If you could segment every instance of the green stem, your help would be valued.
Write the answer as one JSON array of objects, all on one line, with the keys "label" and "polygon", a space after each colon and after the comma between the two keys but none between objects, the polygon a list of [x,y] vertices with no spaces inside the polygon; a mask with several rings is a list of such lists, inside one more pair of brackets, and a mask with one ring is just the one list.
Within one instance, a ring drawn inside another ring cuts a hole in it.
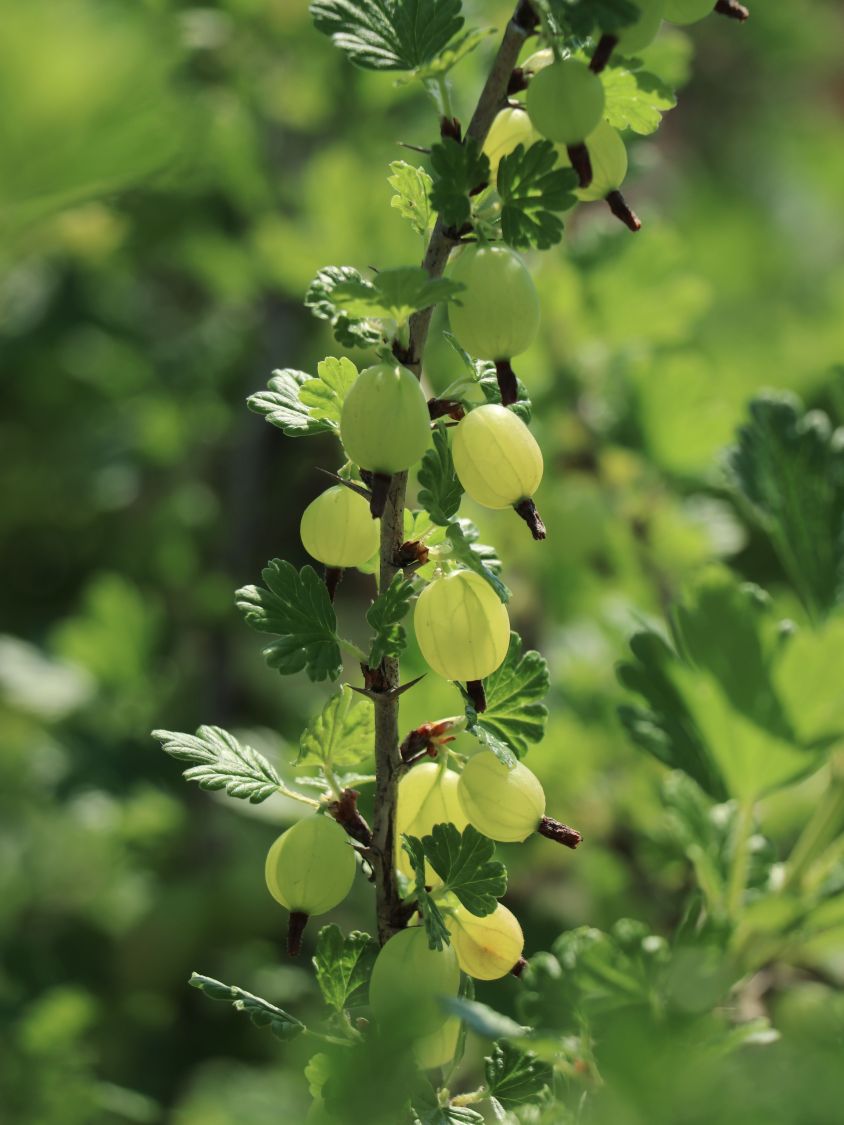
[{"label": "green stem", "polygon": [[441,102],[441,107],[443,115],[450,120],[454,117],[448,85],[447,81],[444,75],[439,75],[436,80]]},{"label": "green stem", "polygon": [[283,796],[306,804],[316,808],[320,808],[320,801],[305,795],[297,791],[290,789],[285,784],[279,784],[277,791]]},{"label": "green stem", "polygon": [[341,647],[344,648],[360,662],[366,664],[368,661],[368,656],[360,647],[353,642],[343,637],[337,637]]},{"label": "green stem", "polygon": [[810,868],[836,838],[844,825],[844,777],[833,775],[823,796],[814,809],[795,845],[787,862],[784,887],[790,889],[801,882]]},{"label": "green stem", "polygon": [[750,842],[753,826],[754,801],[745,797],[740,803],[734,828],[733,851],[726,896],[726,910],[728,918],[736,922],[740,916],[749,873],[750,861]]}]

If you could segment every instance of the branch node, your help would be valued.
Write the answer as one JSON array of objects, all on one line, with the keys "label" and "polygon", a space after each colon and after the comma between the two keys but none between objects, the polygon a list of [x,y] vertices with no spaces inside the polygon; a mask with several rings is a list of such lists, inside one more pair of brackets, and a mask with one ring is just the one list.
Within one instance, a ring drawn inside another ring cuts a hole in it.
[{"label": "branch node", "polygon": [[429,415],[432,421],[436,420],[443,417],[449,417],[456,421],[460,421],[465,415],[465,408],[462,401],[453,399],[440,399],[435,397],[428,400],[428,405]]},{"label": "branch node", "polygon": [[358,791],[347,788],[342,791],[339,798],[327,805],[328,812],[346,832],[353,839],[368,848],[372,845],[372,832],[367,823],[360,813],[357,808]]}]

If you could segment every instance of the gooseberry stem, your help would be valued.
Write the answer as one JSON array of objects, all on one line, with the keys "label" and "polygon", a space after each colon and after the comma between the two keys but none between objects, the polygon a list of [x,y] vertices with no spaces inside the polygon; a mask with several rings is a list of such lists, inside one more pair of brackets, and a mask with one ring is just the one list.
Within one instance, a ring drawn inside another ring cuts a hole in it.
[{"label": "gooseberry stem", "polygon": [[572,167],[578,176],[579,187],[586,188],[591,184],[593,177],[593,171],[586,143],[581,142],[567,146],[567,153]]},{"label": "gooseberry stem", "polygon": [[[376,776],[371,849],[376,889],[377,936],[382,944],[406,924],[407,917],[400,898],[394,861],[395,847],[395,818],[399,777],[402,765],[399,749],[398,698],[400,668],[398,659],[388,658],[383,661],[381,680],[383,690],[371,693],[375,714],[375,772]],[[520,0],[508,23],[465,135],[482,144],[496,114],[505,103],[508,84],[523,44],[536,27],[538,18],[529,0]],[[407,472],[394,474],[387,484],[381,513],[379,587],[386,591],[397,571],[396,561],[404,538],[404,513]],[[428,244],[422,264],[429,276],[435,278],[442,275],[456,240],[448,234],[442,220],[438,218]],[[431,306],[410,317],[406,365],[419,379],[424,350],[433,310]],[[376,514],[376,504],[373,497],[372,512]]]},{"label": "gooseberry stem", "polygon": [[332,603],[334,602],[337,588],[343,576],[343,568],[326,566],[324,573],[324,579],[329,598]]},{"label": "gooseberry stem", "polygon": [[633,210],[629,206],[619,190],[613,190],[606,197],[606,201],[612,213],[624,223],[631,231],[636,232],[640,230],[642,225],[640,220]]},{"label": "gooseberry stem", "polygon": [[502,406],[510,406],[518,401],[518,381],[509,359],[500,359],[495,361],[497,379]]},{"label": "gooseberry stem", "polygon": [[618,37],[608,33],[604,33],[600,38],[593,53],[589,66],[593,73],[598,74],[606,67],[613,52],[618,43]]},{"label": "gooseberry stem", "polygon": [[289,918],[287,940],[287,948],[288,954],[292,957],[298,956],[301,950],[302,938],[305,927],[309,918],[309,914],[299,911],[291,911]]},{"label": "gooseberry stem", "polygon": [[713,11],[744,23],[749,18],[750,12],[748,8],[735,0],[717,0]]},{"label": "gooseberry stem", "polygon": [[517,504],[513,506],[518,515],[526,522],[530,530],[534,540],[540,541],[546,538],[546,529],[544,524],[533,500],[529,498],[521,501]]},{"label": "gooseberry stem", "polygon": [[577,848],[582,841],[582,834],[575,829],[553,818],[543,816],[536,831],[541,835],[573,850]]}]

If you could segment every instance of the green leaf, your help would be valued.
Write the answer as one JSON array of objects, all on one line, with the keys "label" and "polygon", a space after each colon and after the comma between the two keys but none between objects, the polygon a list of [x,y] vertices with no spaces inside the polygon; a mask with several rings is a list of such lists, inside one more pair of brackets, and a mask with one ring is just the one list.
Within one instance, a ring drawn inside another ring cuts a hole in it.
[{"label": "green leaf", "polygon": [[335,432],[339,432],[339,423],[343,402],[358,374],[358,370],[354,363],[346,357],[327,357],[317,365],[318,378],[308,380],[301,385],[299,396],[302,403],[308,410],[311,418],[317,421],[325,423]]},{"label": "green leaf", "polygon": [[373,965],[379,950],[378,943],[367,934],[354,930],[344,938],[337,925],[325,925],[319,932],[313,961],[317,982],[326,1003],[341,1013],[345,1008],[366,1003],[365,996]]},{"label": "green leaf", "polygon": [[834,432],[827,416],[818,411],[805,412],[798,398],[789,394],[766,394],[752,400],[749,421],[739,429],[737,445],[727,455],[729,482],[747,506],[755,522],[768,534],[786,573],[809,611],[821,616],[841,599],[844,544],[844,457],[840,433]]},{"label": "green leaf", "polygon": [[441,879],[444,887],[456,896],[466,909],[476,916],[484,916],[493,912],[498,905],[497,900],[506,892],[507,874],[504,864],[494,858],[495,844],[469,824],[461,833],[451,822],[434,825],[431,834],[422,838],[424,856]]},{"label": "green leaf", "polygon": [[521,143],[499,162],[496,185],[502,203],[501,218],[502,235],[505,241],[515,248],[535,247],[546,250],[561,240],[564,224],[554,213],[570,209],[577,201],[573,192],[578,178],[572,168],[555,168],[559,156],[555,147],[550,141],[538,141],[526,149]]},{"label": "green leaf", "polygon": [[424,455],[418,473],[418,479],[421,486],[419,501],[424,507],[435,524],[447,526],[459,508],[464,489],[457,478],[447,431],[444,425],[434,426],[432,446]]},{"label": "green leaf", "polygon": [[312,0],[310,11],[316,27],[325,34],[359,67],[377,70],[413,70],[430,62],[443,51],[463,25],[460,0]]},{"label": "green leaf", "polygon": [[274,558],[261,573],[266,587],[247,586],[236,592],[236,603],[246,622],[258,631],[274,634],[278,637],[262,650],[268,664],[285,676],[305,669],[311,680],[337,679],[342,669],[335,614],[325,584],[312,567],[306,564],[299,572],[288,562]]},{"label": "green leaf", "polygon": [[483,1125],[485,1120],[482,1114],[470,1107],[464,1106],[441,1105],[436,1090],[431,1086],[414,1095],[411,1108],[412,1118],[412,1125]]},{"label": "green leaf", "polygon": [[819,629],[800,628],[784,639],[781,655],[774,668],[774,683],[798,737],[807,745],[822,740],[837,740],[844,736],[844,693],[841,689],[840,659],[844,648],[844,617],[839,614],[827,619]]},{"label": "green leaf", "polygon": [[413,78],[426,82],[441,78],[470,53],[475,50],[478,45],[495,32],[495,27],[469,29],[455,37],[446,48],[431,61],[416,68],[413,72]]},{"label": "green leaf", "polygon": [[676,106],[676,96],[657,76],[642,70],[634,72],[624,67],[610,66],[602,71],[600,76],[604,86],[605,96],[604,118],[615,128],[621,130],[629,128],[640,135],[647,135],[657,131],[663,114]]},{"label": "green leaf", "polygon": [[382,342],[383,336],[379,326],[364,318],[352,315],[337,305],[334,299],[335,291],[339,286],[363,281],[358,270],[348,266],[329,266],[318,271],[307,292],[304,303],[317,317],[329,323],[338,342],[346,346],[367,348]]},{"label": "green leaf", "polygon": [[775,687],[773,669],[782,652],[782,634],[768,603],[756,587],[737,586],[729,574],[714,567],[702,573],[673,614],[674,650],[654,632],[639,633],[630,641],[634,660],[621,666],[618,674],[624,686],[643,697],[647,707],[623,707],[619,714],[633,740],[668,765],[684,770],[718,801],[733,796],[748,800],[787,784],[818,765],[818,752],[800,745]]},{"label": "green leaf", "polygon": [[267,390],[255,393],[246,400],[249,409],[264,416],[269,422],[282,430],[287,436],[298,437],[327,432],[332,428],[328,421],[314,417],[300,397],[301,388],[308,383],[314,382],[313,378],[304,372],[290,369],[274,370],[267,386]]},{"label": "green leaf", "polygon": [[563,28],[578,38],[584,38],[592,34],[596,27],[601,31],[614,31],[633,22],[638,17],[638,10],[632,0],[548,0],[551,11]]},{"label": "green leaf", "polygon": [[451,1013],[458,1016],[472,1031],[485,1038],[497,1040],[502,1038],[520,1040],[529,1035],[531,1029],[517,1023],[509,1017],[480,1002],[456,997],[442,999],[442,1005]]},{"label": "green leaf", "polygon": [[299,753],[295,765],[300,766],[318,765],[332,769],[358,765],[371,756],[374,732],[374,712],[370,703],[355,696],[350,687],[344,683],[337,694],[328,700],[319,714],[312,719],[301,736]]},{"label": "green leaf", "polygon": [[431,205],[438,211],[445,226],[459,228],[470,220],[471,213],[470,193],[488,184],[490,176],[489,161],[476,140],[467,137],[462,144],[449,136],[431,147],[431,160],[433,175],[433,183],[431,193]]},{"label": "green leaf", "polygon": [[259,1027],[269,1026],[272,1033],[281,1040],[288,1041],[294,1039],[307,1030],[303,1023],[282,1009],[269,1002],[235,986],[231,986],[194,972],[188,982],[191,986],[202,991],[210,998],[214,1000],[231,1002],[236,1009],[247,1013],[254,1024]]},{"label": "green leaf", "polygon": [[352,317],[385,318],[394,320],[400,325],[405,324],[412,313],[439,303],[451,301],[464,286],[447,278],[431,278],[422,267],[402,267],[380,271],[372,281],[357,277],[338,282],[331,294],[335,305]]},{"label": "green leaf", "polygon": [[494,590],[501,601],[505,603],[509,600],[510,591],[499,577],[489,559],[485,559],[480,549],[476,549],[473,540],[469,537],[471,533],[464,525],[469,521],[458,521],[447,525],[446,534],[451,544],[454,559],[484,578]]},{"label": "green leaf", "polygon": [[506,1110],[526,1103],[540,1101],[542,1094],[553,1084],[553,1068],[529,1052],[524,1052],[508,1042],[495,1044],[492,1055],[484,1058],[484,1066],[487,1088],[490,1096],[495,1098]]},{"label": "green leaf", "polygon": [[378,667],[383,659],[400,655],[406,645],[406,631],[400,623],[407,613],[414,586],[399,572],[394,575],[389,587],[378,596],[369,608],[366,615],[367,622],[375,631],[369,655],[369,666]]},{"label": "green leaf", "polygon": [[426,239],[434,225],[435,216],[430,200],[432,178],[424,168],[415,167],[404,161],[393,161],[389,166],[392,174],[387,181],[396,193],[391,199],[391,207],[399,211],[402,217],[408,220],[416,232]]},{"label": "green leaf", "polygon": [[[468,371],[472,373],[474,380],[480,387],[488,403],[501,403],[501,394],[494,362],[474,359],[462,348],[452,333],[445,331],[443,335],[447,342],[460,357]],[[531,420],[532,406],[525,384],[517,376],[517,401],[508,407],[527,424]]]},{"label": "green leaf", "polygon": [[415,888],[413,894],[426,931],[430,948],[440,950],[449,944],[450,939],[443,915],[438,906],[426,889],[425,864],[425,849],[422,839],[402,833],[402,846],[409,858],[415,879]]},{"label": "green leaf", "polygon": [[465,696],[468,729],[479,741],[495,752],[505,764],[512,765],[515,757],[520,758],[526,754],[530,743],[540,742],[544,735],[548,712],[543,700],[549,689],[550,679],[548,666],[541,654],[533,650],[523,653],[523,644],[519,635],[512,631],[508,651],[504,661],[484,682],[487,707],[480,715]]},{"label": "green leaf", "polygon": [[213,726],[201,726],[194,735],[163,730],[154,730],[151,736],[161,741],[163,751],[175,759],[196,763],[182,774],[188,780],[197,782],[202,789],[214,791],[224,789],[229,796],[246,799],[255,804],[263,802],[280,788],[281,779],[269,762],[258,752],[249,746],[243,744],[223,729]]}]

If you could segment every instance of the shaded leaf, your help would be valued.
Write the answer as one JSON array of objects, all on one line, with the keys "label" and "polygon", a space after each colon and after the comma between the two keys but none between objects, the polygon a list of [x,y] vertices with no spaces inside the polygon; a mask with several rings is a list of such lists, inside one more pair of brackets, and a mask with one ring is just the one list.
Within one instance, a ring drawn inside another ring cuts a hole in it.
[{"label": "shaded leaf", "polygon": [[359,276],[338,282],[332,291],[332,299],[336,306],[355,318],[386,318],[394,320],[400,325],[405,323],[412,313],[438,303],[451,301],[464,286],[447,278],[431,278],[422,267],[401,267],[380,271],[371,282]]},{"label": "shaded leaf", "polygon": [[469,521],[460,521],[449,524],[446,530],[446,534],[452,546],[453,558],[484,578],[494,590],[501,601],[505,603],[509,600],[510,591],[499,577],[490,561],[484,557],[481,550],[475,549],[475,545],[469,537],[465,525]]},{"label": "shaded leaf", "polygon": [[275,559],[261,572],[266,587],[248,586],[236,591],[236,603],[247,623],[260,632],[276,634],[276,639],[263,649],[268,665],[286,676],[305,669],[311,680],[336,679],[342,670],[340,651],[336,630],[336,618],[324,582],[308,564],[298,572],[289,562]]},{"label": "shaded leaf", "polygon": [[548,712],[543,700],[549,689],[550,679],[548,666],[541,654],[532,649],[523,654],[523,644],[519,634],[511,632],[510,643],[505,660],[484,682],[487,708],[479,715],[465,695],[468,730],[508,765],[527,754],[530,743],[540,742],[544,735]]},{"label": "shaded leaf", "polygon": [[188,982],[191,986],[202,991],[210,998],[214,1000],[231,1002],[237,1010],[245,1012],[256,1026],[261,1027],[269,1026],[272,1033],[281,1040],[288,1041],[297,1037],[307,1029],[303,1023],[279,1007],[236,986],[231,986],[194,972]]},{"label": "shaded leaf", "polygon": [[490,174],[489,161],[475,138],[466,138],[462,144],[451,137],[446,137],[431,148],[432,177],[431,204],[440,215],[445,226],[458,228],[469,221],[471,214],[470,193],[489,183]]},{"label": "shaded leaf", "polygon": [[378,943],[366,933],[352,930],[345,938],[337,925],[326,925],[319,931],[313,963],[318,985],[327,1004],[339,1012],[348,1007],[366,1003],[366,992],[373,965],[379,950]]},{"label": "shaded leaf", "polygon": [[430,948],[440,950],[450,943],[450,936],[442,913],[434,900],[425,888],[426,883],[425,868],[425,851],[423,843],[418,837],[402,834],[402,847],[408,856],[415,878],[415,887],[413,895],[427,935]]},{"label": "shaded leaf", "polygon": [[497,900],[506,892],[507,874],[504,864],[494,858],[495,844],[469,824],[462,833],[451,822],[434,825],[431,834],[421,838],[424,855],[448,891],[454,894],[472,915],[483,916],[492,913],[498,905]]},{"label": "shaded leaf", "polygon": [[303,385],[314,381],[312,377],[301,371],[286,369],[273,371],[266,390],[255,393],[246,400],[249,409],[264,416],[269,422],[282,430],[286,435],[291,437],[308,436],[329,431],[332,427],[328,421],[315,418],[308,407],[301,400],[300,393]]},{"label": "shaded leaf", "polygon": [[482,1125],[485,1119],[481,1113],[467,1106],[440,1105],[436,1090],[432,1086],[414,1095],[411,1108],[412,1118],[412,1125]]},{"label": "shaded leaf", "polygon": [[203,789],[212,791],[224,789],[231,797],[244,798],[255,804],[262,802],[279,790],[282,781],[276,771],[264,757],[250,746],[243,744],[223,729],[213,726],[201,726],[195,735],[163,730],[154,730],[151,735],[160,741],[165,752],[176,759],[196,763],[182,774],[188,780],[196,781]]},{"label": "shaded leaf", "polygon": [[416,68],[413,73],[413,77],[426,82],[443,76],[469,54],[485,39],[495,33],[496,28],[481,28],[467,29],[451,41],[448,46],[431,61]]},{"label": "shaded leaf", "polygon": [[305,296],[304,304],[319,318],[325,320],[330,324],[336,339],[345,346],[366,348],[382,342],[382,333],[380,327],[369,320],[356,316],[337,306],[334,299],[334,292],[338,286],[363,281],[358,270],[348,266],[329,266],[318,271]]},{"label": "shaded leaf", "polygon": [[506,1109],[530,1102],[538,1101],[553,1081],[553,1068],[530,1052],[523,1052],[509,1042],[495,1044],[492,1055],[484,1058],[484,1068],[488,1092]]},{"label": "shaded leaf", "polygon": [[502,202],[501,223],[503,239],[514,247],[547,249],[561,240],[564,224],[554,213],[570,209],[577,201],[573,191],[577,184],[576,173],[570,168],[555,168],[558,158],[557,150],[550,141],[543,140],[533,144],[527,149],[521,144],[500,160],[497,176],[497,190]]},{"label": "shaded leaf", "polygon": [[452,1014],[456,1015],[473,1031],[482,1037],[494,1040],[503,1038],[519,1040],[529,1035],[531,1029],[519,1024],[507,1016],[478,1001],[454,997],[442,999],[441,1004]]},{"label": "shaded leaf", "polygon": [[459,508],[463,492],[463,488],[456,475],[448,434],[444,425],[436,425],[433,430],[431,447],[424,455],[418,473],[420,488],[419,499],[435,524],[447,526]]},{"label": "shaded leaf", "polygon": [[406,646],[406,630],[400,623],[407,613],[414,586],[399,572],[394,575],[389,587],[378,596],[369,608],[366,615],[367,622],[377,632],[372,642],[369,657],[370,667],[377,667],[384,658],[399,656]]}]

